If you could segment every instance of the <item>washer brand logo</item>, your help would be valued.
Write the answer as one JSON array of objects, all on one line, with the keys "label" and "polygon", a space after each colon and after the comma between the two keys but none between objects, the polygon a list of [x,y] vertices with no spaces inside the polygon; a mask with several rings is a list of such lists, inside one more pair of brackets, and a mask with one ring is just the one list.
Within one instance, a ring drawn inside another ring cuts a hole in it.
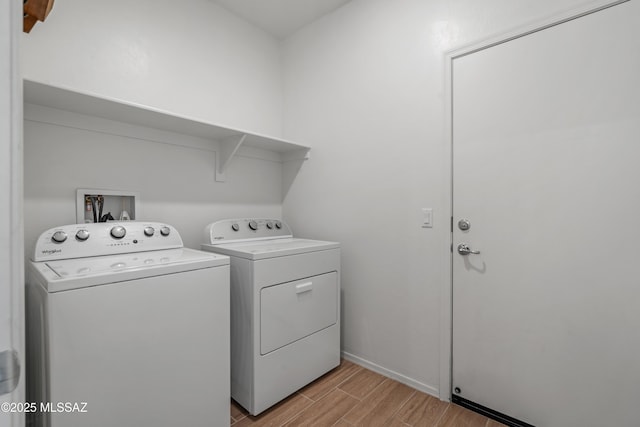
[{"label": "washer brand logo", "polygon": [[49,249],[47,250],[42,250],[41,253],[45,255],[51,255],[56,253],[60,253],[63,251],[60,249]]},{"label": "washer brand logo", "polygon": [[214,237],[214,240],[222,240],[225,238],[222,236],[218,236]]}]

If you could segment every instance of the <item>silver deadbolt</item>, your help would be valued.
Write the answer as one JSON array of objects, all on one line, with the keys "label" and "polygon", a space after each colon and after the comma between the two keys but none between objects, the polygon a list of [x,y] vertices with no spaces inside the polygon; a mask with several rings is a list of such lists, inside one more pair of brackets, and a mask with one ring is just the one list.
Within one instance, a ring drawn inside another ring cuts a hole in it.
[{"label": "silver deadbolt", "polygon": [[459,219],[458,225],[459,229],[463,231],[466,231],[470,229],[470,221],[466,219],[461,219],[460,221]]}]

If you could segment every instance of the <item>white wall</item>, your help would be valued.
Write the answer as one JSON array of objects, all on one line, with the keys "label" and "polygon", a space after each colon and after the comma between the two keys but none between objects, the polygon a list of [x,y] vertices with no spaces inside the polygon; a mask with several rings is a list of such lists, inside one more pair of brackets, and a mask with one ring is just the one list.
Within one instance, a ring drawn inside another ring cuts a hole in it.
[{"label": "white wall", "polygon": [[[22,75],[28,79],[148,106],[178,115],[279,137],[282,125],[282,81],[279,44],[274,38],[207,0],[164,1],[84,0],[59,0],[44,24],[40,23],[21,39]],[[167,222],[179,229],[187,246],[199,247],[205,225],[214,220],[229,217],[256,216],[281,217],[282,189],[282,165],[264,153],[244,149],[228,169],[226,183],[214,182],[215,155],[209,142],[182,135],[169,135],[153,130],[140,130],[143,138],[120,132],[105,133],[88,126],[96,120],[28,106],[25,121],[25,252],[30,255],[35,238],[47,228],[75,222],[76,188],[100,188],[140,192],[143,219]],[[53,119],[62,115],[66,118],[59,123]]]},{"label": "white wall", "polygon": [[[555,0],[533,1],[493,0],[480,2],[469,0],[355,0],[286,40],[283,47],[285,82],[285,137],[307,141],[313,148],[312,160],[303,168],[284,200],[284,217],[299,235],[340,241],[343,245],[342,267],[343,303],[343,351],[364,361],[373,364],[434,395],[440,393],[440,294],[449,269],[449,171],[445,133],[444,52],[460,47],[585,3],[580,0]],[[421,228],[421,207],[434,208],[434,228]]]},{"label": "white wall", "polygon": [[252,151],[246,150],[233,160],[227,171],[226,182],[215,182],[215,151],[210,141],[194,137],[127,125],[49,108],[26,104],[25,109],[24,134],[25,142],[24,166],[25,228],[26,256],[31,256],[35,241],[41,232],[52,227],[76,222],[76,188],[110,189],[140,192],[141,215],[136,218],[166,222],[176,227],[180,232],[186,247],[198,248],[202,242],[204,229],[209,222],[228,217],[248,217],[252,216],[281,217],[282,185],[282,163],[268,159],[268,153],[257,153],[259,158],[252,156]]},{"label": "white wall", "polygon": [[208,0],[135,0],[58,0],[45,23],[40,23],[22,39],[22,70],[24,78],[136,103],[217,124],[280,137],[282,124],[282,86],[279,44],[275,39]]}]

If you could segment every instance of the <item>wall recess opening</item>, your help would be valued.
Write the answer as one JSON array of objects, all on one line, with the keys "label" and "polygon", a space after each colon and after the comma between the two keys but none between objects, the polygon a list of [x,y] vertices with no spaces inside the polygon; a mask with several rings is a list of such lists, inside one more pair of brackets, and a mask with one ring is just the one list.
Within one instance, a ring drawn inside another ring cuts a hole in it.
[{"label": "wall recess opening", "polygon": [[139,219],[140,214],[139,203],[139,193],[135,192],[119,190],[95,189],[77,189],[76,204],[76,223],[87,223],[117,221],[126,221]]}]

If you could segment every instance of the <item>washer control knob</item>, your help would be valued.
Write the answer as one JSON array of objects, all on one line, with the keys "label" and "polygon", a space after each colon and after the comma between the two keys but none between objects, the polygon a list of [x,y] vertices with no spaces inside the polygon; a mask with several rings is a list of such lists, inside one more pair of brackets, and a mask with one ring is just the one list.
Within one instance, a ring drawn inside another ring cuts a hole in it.
[{"label": "washer control knob", "polygon": [[233,223],[231,227],[234,232],[240,231],[239,230],[240,228],[238,224],[237,223]]},{"label": "washer control knob", "polygon": [[115,226],[111,229],[110,233],[113,238],[119,239],[123,238],[126,234],[126,229],[122,226]]},{"label": "washer control knob", "polygon": [[90,234],[88,230],[84,229],[79,229],[81,230],[78,230],[75,236],[77,240],[81,241],[85,241],[89,238]]},{"label": "washer control knob", "polygon": [[266,223],[266,226],[269,230],[273,229],[273,223],[270,221]]},{"label": "washer control knob", "polygon": [[170,228],[166,226],[162,226],[160,230],[161,235],[164,236],[168,236],[170,233]]},{"label": "washer control knob", "polygon": [[282,223],[280,221],[276,221],[275,223],[275,227],[278,229],[281,229],[282,227]]},{"label": "washer control knob", "polygon": [[148,226],[144,228],[144,232],[145,236],[150,237],[154,235],[155,231],[154,227]]},{"label": "washer control knob", "polygon": [[52,236],[51,238],[53,242],[58,243],[63,243],[67,238],[67,234],[63,231],[56,231]]},{"label": "washer control knob", "polygon": [[250,229],[254,231],[257,230],[258,226],[257,222],[252,220],[253,221],[250,221],[248,225]]}]

